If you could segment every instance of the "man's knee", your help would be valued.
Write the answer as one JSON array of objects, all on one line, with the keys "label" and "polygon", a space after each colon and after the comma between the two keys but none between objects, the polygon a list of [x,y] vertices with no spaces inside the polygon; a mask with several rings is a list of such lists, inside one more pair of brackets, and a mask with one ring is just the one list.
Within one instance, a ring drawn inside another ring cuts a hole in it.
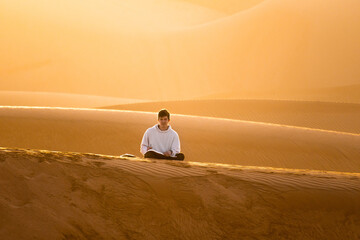
[{"label": "man's knee", "polygon": [[153,151],[149,151],[144,154],[144,158],[152,158],[161,159],[178,160],[184,160],[185,157],[183,153],[177,153],[176,152],[175,157],[167,156],[157,153]]},{"label": "man's knee", "polygon": [[166,156],[163,155],[153,151],[149,151],[144,154],[144,158],[151,158],[162,159],[166,159]]},{"label": "man's knee", "polygon": [[155,156],[155,152],[151,151],[148,151],[144,154],[144,158],[154,158]]},{"label": "man's knee", "polygon": [[183,153],[178,153],[175,155],[177,160],[184,160],[185,157]]}]

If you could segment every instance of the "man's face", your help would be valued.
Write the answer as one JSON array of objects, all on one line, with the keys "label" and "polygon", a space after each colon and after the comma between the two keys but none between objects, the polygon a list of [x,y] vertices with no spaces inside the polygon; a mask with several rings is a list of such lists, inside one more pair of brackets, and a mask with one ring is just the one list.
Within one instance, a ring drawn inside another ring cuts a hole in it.
[{"label": "man's face", "polygon": [[169,120],[167,116],[163,116],[163,117],[158,118],[158,121],[161,126],[167,126],[170,120]]}]

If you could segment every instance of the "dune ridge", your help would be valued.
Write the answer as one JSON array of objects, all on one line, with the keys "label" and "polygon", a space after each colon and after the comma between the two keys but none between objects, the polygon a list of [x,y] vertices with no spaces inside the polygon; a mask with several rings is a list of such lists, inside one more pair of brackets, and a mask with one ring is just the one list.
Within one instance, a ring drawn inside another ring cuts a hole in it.
[{"label": "dune ridge", "polygon": [[150,103],[134,103],[100,107],[100,109],[111,109],[126,110],[155,112],[163,108],[167,108],[171,113],[196,116],[204,116],[242,120],[261,122],[302,127],[360,134],[360,104],[324,102],[306,101],[296,101],[253,99],[210,99],[202,100],[198,99],[196,100],[160,101],[154,101]]},{"label": "dune ridge", "polygon": [[228,15],[226,16],[235,14],[254,7],[265,1],[263,0],[256,0],[238,1],[234,0],[220,1],[216,1],[196,0],[179,0],[181,1],[188,2],[195,5],[199,5],[207,8],[214,9],[217,11],[223,12],[227,14]]},{"label": "dune ridge", "polygon": [[0,91],[0,105],[5,106],[32,106],[55,107],[72,107],[87,108],[100,107],[104,105],[113,104],[124,104],[138,102],[145,102],[150,101],[145,99],[137,99],[131,98],[131,99],[100,96],[80,94],[61,93],[55,92],[40,92],[18,91]]},{"label": "dune ridge", "polygon": [[240,89],[234,91],[218,92],[212,94],[208,94],[201,96],[193,98],[197,100],[224,99],[238,99],[269,100],[297,101],[312,101],[323,102],[346,103],[353,103],[360,104],[360,98],[358,93],[360,92],[360,84],[351,84],[349,85],[345,85],[334,87],[310,88],[283,89],[273,90],[255,90],[251,91]]},{"label": "dune ridge", "polygon": [[[360,166],[360,136],[356,134],[343,133],[277,125],[229,119],[222,119],[207,117],[199,117],[173,114],[171,125],[179,133],[181,144],[181,149],[185,153],[187,161],[196,162],[208,162],[269,167],[302,169],[323,170],[345,172],[359,172]],[[142,112],[96,109],[88,109],[0,107],[0,146],[83,152],[89,152],[114,155],[120,155],[124,153],[131,153],[139,156],[140,142],[146,129],[157,123],[157,112]]]},{"label": "dune ridge", "polygon": [[[297,238],[308,239],[355,239],[359,236],[360,210],[358,204],[360,197],[360,175],[327,173],[313,174],[294,174],[275,172],[267,172],[260,169],[233,169],[216,166],[198,166],[191,163],[162,160],[123,159],[119,157],[86,153],[66,152],[0,147],[0,179],[2,183],[0,190],[0,212],[2,216],[0,223],[0,238],[5,239],[17,239],[26,237],[59,239],[64,238],[89,239],[163,239],[167,238],[184,239],[204,238],[211,239],[238,238],[287,239]],[[22,226],[22,231],[16,231],[16,226]],[[158,174],[153,169],[161,170]],[[317,218],[313,218],[315,210]]]}]

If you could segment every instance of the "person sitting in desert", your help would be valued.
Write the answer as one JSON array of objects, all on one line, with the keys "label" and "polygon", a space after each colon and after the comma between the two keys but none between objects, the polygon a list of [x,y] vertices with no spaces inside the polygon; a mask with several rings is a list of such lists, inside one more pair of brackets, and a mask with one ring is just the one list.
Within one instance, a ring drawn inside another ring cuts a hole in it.
[{"label": "person sitting in desert", "polygon": [[144,156],[144,158],[171,159],[169,160],[184,160],[185,157],[183,153],[180,152],[180,141],[177,132],[173,130],[169,124],[170,120],[170,113],[165,109],[163,109],[158,112],[158,123],[152,127],[148,128],[144,133],[140,147],[140,151]]}]

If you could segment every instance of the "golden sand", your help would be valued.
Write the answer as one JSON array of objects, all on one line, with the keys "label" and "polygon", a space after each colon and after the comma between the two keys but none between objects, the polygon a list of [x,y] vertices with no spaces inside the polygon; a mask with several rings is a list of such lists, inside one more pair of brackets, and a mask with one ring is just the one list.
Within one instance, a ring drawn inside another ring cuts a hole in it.
[{"label": "golden sand", "polygon": [[[187,161],[202,162],[209,162],[257,166],[353,172],[359,172],[360,166],[360,135],[308,128],[247,121],[205,117],[199,117],[173,114],[170,123],[180,136],[181,150],[185,153]],[[0,129],[1,133],[0,142],[1,146],[93,153],[120,155],[124,153],[130,153],[140,156],[140,142],[146,129],[156,124],[157,113],[110,110],[104,110],[68,108],[0,107]]]},{"label": "golden sand", "polygon": [[3,185],[0,189],[1,225],[0,239],[206,239],[239,239],[244,238],[281,239],[328,239],[331,232],[330,239],[356,239],[359,234],[360,210],[358,206],[360,199],[360,174],[316,173],[298,172],[290,170],[283,172],[270,172],[258,169],[200,166],[194,163],[159,160],[126,159],[117,157],[94,154],[24,149],[0,148],[0,180]]},{"label": "golden sand", "polygon": [[[0,240],[37,239],[220,239],[360,239],[360,13],[360,0],[327,1],[317,0],[105,0],[74,0],[28,1],[2,0],[0,4]],[[171,114],[171,126],[179,133],[184,162],[140,158],[140,143],[145,130],[157,123],[157,112],[162,108],[168,108]],[[136,158],[118,157],[125,153],[136,154]]]}]

